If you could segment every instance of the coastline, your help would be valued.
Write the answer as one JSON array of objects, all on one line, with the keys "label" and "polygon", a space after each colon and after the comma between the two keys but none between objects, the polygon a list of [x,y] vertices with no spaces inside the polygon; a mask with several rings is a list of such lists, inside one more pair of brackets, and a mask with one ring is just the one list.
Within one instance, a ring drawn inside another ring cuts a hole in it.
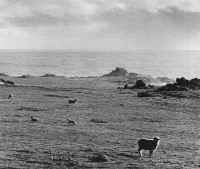
[{"label": "coastline", "polygon": [[2,73],[0,73],[0,79],[6,80],[13,79],[13,80],[15,79],[18,83],[21,82],[17,79],[21,79],[36,78],[34,79],[43,78],[53,78],[57,79],[61,78],[72,79],[85,79],[83,78],[90,79],[97,79],[106,80],[112,82],[114,82],[120,84],[135,84],[137,80],[141,80],[145,82],[146,84],[151,85],[160,86],[164,85],[168,83],[172,83],[175,81],[172,79],[170,79],[166,77],[160,77],[154,78],[149,75],[144,75],[136,73],[131,72],[129,73],[126,69],[122,68],[116,67],[116,69],[111,71],[110,73],[105,74],[101,76],[85,76],[87,77],[81,76],[68,77],[64,76],[59,76],[55,74],[47,74],[40,76],[25,75],[17,76],[10,76],[6,74]]}]

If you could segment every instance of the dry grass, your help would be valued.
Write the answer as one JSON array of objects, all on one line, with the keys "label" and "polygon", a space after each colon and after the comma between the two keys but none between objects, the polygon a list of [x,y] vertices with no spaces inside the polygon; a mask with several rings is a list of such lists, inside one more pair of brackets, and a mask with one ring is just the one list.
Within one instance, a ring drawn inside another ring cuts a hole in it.
[{"label": "dry grass", "polygon": [[[0,168],[47,168],[56,168],[54,169],[70,168],[149,168],[165,169],[170,168],[200,168],[200,136],[199,127],[200,115],[199,111],[200,107],[200,100],[192,98],[171,98],[163,99],[162,97],[144,98],[138,98],[136,91],[129,91],[117,90],[117,84],[111,82],[107,79],[93,78],[62,78],[58,77],[52,78],[39,77],[23,78],[9,78],[19,85],[15,86],[0,86],[1,93],[0,100],[0,105],[1,109],[0,114],[0,131],[1,135],[0,140]],[[144,157],[139,157],[137,142],[141,137],[153,137],[158,135],[161,139],[160,145],[152,158],[148,158],[149,152],[143,151]],[[94,154],[104,154],[109,158],[108,162],[92,162],[89,160]],[[68,126],[66,118],[72,119],[76,121],[76,126]],[[77,98],[79,101],[72,105],[68,105],[68,98]],[[102,119],[109,123],[93,123],[90,119]],[[33,124],[30,119],[31,115],[39,121]],[[7,99],[9,94],[14,94],[14,99]],[[23,107],[23,111],[18,109]]]}]

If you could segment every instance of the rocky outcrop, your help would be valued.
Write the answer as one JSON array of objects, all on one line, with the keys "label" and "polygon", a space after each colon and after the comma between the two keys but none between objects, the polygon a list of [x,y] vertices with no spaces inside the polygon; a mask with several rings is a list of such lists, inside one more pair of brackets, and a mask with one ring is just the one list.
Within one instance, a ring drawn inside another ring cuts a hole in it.
[{"label": "rocky outcrop", "polygon": [[168,84],[166,85],[161,87],[156,90],[159,91],[187,91],[188,89],[188,88],[181,86],[179,86],[175,84]]},{"label": "rocky outcrop", "polygon": [[106,77],[116,77],[125,76],[129,76],[129,74],[126,69],[117,67],[116,69],[111,72],[102,76]]},{"label": "rocky outcrop", "polygon": [[127,84],[125,84],[123,88],[122,87],[118,87],[118,89],[151,89],[155,88],[155,86],[153,85],[146,85],[146,83],[141,80],[137,80],[134,86],[130,86]]},{"label": "rocky outcrop", "polygon": [[97,154],[95,155],[89,159],[93,162],[104,162],[108,161],[108,157],[106,155],[102,154]]},{"label": "rocky outcrop", "polygon": [[146,83],[145,83],[141,80],[137,80],[135,86],[134,84],[133,88],[141,89],[142,88],[146,88]]},{"label": "rocky outcrop", "polygon": [[57,77],[57,75],[53,74],[46,74],[42,76],[40,77]]},{"label": "rocky outcrop", "polygon": [[195,89],[199,90],[200,88],[200,79],[196,78],[189,80],[183,77],[181,78],[177,78],[175,83],[171,84],[168,84],[164,86],[155,88],[156,89],[142,91],[138,93],[138,97],[162,97],[166,99],[166,98],[170,97],[183,98],[188,97],[199,98],[199,94],[194,92]]},{"label": "rocky outcrop", "polygon": [[190,80],[186,79],[183,77],[181,78],[177,78],[175,83],[173,84],[168,84],[164,86],[157,89],[159,91],[187,91],[189,89],[200,89],[200,79],[196,78]]},{"label": "rocky outcrop", "polygon": [[166,77],[162,77],[154,78],[149,75],[144,75],[136,73],[130,72],[129,74],[128,71],[126,69],[117,67],[117,68],[109,73],[102,76],[102,77],[117,78],[116,81],[117,82],[121,81],[124,82],[132,84],[136,83],[136,81],[141,80],[145,83],[147,84],[151,84],[154,83],[152,84],[169,83],[174,83],[174,80],[172,79],[170,79]]}]

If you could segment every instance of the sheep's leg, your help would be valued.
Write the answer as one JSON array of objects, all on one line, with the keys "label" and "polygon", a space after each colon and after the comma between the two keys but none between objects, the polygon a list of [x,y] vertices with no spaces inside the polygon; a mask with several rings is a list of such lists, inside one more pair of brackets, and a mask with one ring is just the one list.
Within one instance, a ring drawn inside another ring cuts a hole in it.
[{"label": "sheep's leg", "polygon": [[142,149],[138,149],[138,151],[140,155],[141,158],[142,156]]},{"label": "sheep's leg", "polygon": [[149,150],[149,154],[150,152],[149,156],[150,158],[153,154],[153,150]]}]

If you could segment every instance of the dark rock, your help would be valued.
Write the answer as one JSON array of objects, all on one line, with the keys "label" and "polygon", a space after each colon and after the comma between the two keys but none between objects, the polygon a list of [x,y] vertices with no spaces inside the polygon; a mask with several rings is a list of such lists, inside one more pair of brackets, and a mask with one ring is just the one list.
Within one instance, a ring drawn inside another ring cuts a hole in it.
[{"label": "dark rock", "polygon": [[168,84],[164,86],[159,88],[158,91],[187,91],[189,89],[200,89],[200,79],[195,78],[190,80],[188,80],[183,77],[182,78],[178,78],[176,79],[176,83],[172,84]]},{"label": "dark rock", "polygon": [[91,122],[98,123],[109,123],[105,121],[100,119],[93,118],[91,121]]},{"label": "dark rock", "polygon": [[91,159],[92,162],[104,162],[108,161],[108,157],[105,155],[100,154],[93,156]]},{"label": "dark rock", "polygon": [[122,87],[117,87],[117,89],[125,89]]},{"label": "dark rock", "polygon": [[196,78],[192,79],[191,78],[190,82],[200,82],[200,79]]},{"label": "dark rock", "polygon": [[138,93],[138,95],[136,96],[141,97],[152,97],[154,95],[152,95],[147,91],[143,92]]},{"label": "dark rock", "polygon": [[190,85],[190,81],[186,79],[183,77],[179,79],[178,77],[176,80],[177,85],[185,87],[188,87]]},{"label": "dark rock", "polygon": [[149,85],[146,87],[150,88],[154,88],[156,86],[152,85]]},{"label": "dark rock", "polygon": [[192,88],[192,90],[196,89],[200,89],[200,79],[195,78],[190,80],[188,80],[183,77],[181,78],[177,78],[175,83],[173,84],[168,84],[164,86],[157,88],[154,89],[150,91],[150,90],[138,93],[138,97],[163,97],[163,99],[167,99],[169,97],[167,96],[179,98],[192,97],[196,98],[199,97],[198,94],[193,94],[195,93],[191,91]]},{"label": "dark rock", "polygon": [[137,80],[135,85],[133,86],[133,90],[134,88],[137,89],[141,89],[146,88],[146,84],[141,80]]},{"label": "dark rock", "polygon": [[172,84],[168,84],[164,86],[157,89],[157,91],[187,91],[188,89],[188,88],[176,85]]},{"label": "dark rock", "polygon": [[57,77],[57,75],[53,74],[46,74],[42,76],[40,77]]},{"label": "dark rock", "polygon": [[124,89],[127,89],[128,88],[128,84],[125,84],[124,87]]},{"label": "dark rock", "polygon": [[102,76],[106,77],[114,77],[127,76],[129,75],[126,69],[117,67],[116,69],[111,72]]},{"label": "dark rock", "polygon": [[137,80],[135,86],[137,88],[142,88],[146,87],[146,84],[141,80]]}]

